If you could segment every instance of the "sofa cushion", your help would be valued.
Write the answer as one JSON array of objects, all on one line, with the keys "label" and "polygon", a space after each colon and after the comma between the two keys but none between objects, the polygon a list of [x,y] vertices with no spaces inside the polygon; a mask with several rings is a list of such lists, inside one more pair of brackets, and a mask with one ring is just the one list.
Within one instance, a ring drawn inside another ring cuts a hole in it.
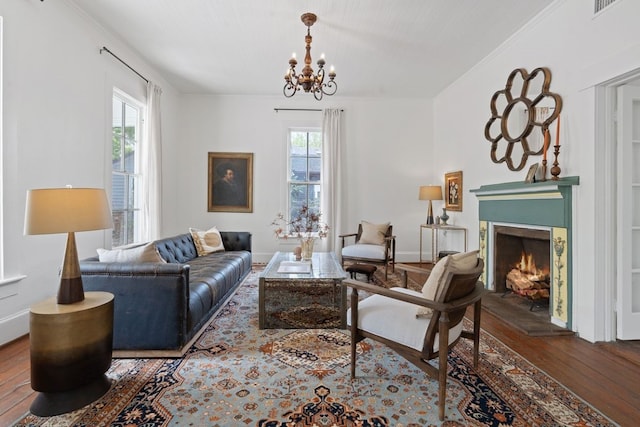
[{"label": "sofa cushion", "polygon": [[363,220],[361,224],[362,226],[362,233],[358,243],[363,244],[367,244],[380,245],[384,244],[385,240],[385,236],[390,224],[391,223],[377,224],[372,223]]},{"label": "sofa cushion", "polygon": [[342,249],[342,257],[358,258],[376,260],[381,260],[381,261],[385,259],[385,247],[380,245],[364,244],[356,244],[347,246]]},{"label": "sofa cushion", "polygon": [[[419,351],[422,351],[426,329],[430,321],[430,316],[416,317],[414,314],[419,306],[380,295],[372,295],[358,302],[358,328],[362,329],[388,339],[395,341]],[[449,331],[449,344],[455,341],[461,334],[464,324],[461,322]],[[420,297],[420,292],[404,288],[395,287],[390,289],[405,294]],[[351,309],[348,309],[346,317],[348,326],[351,326]],[[434,351],[438,351],[439,343],[438,335],[436,335]]]},{"label": "sofa cushion", "polygon": [[109,250],[101,248],[97,249],[99,261],[104,262],[139,263],[146,262],[164,263],[165,261],[159,254],[154,242],[151,242],[146,244],[133,247],[118,248]]},{"label": "sofa cushion", "polygon": [[205,231],[193,228],[188,229],[191,234],[199,257],[215,252],[224,251],[225,249],[221,235],[219,231],[216,227],[213,227]]}]

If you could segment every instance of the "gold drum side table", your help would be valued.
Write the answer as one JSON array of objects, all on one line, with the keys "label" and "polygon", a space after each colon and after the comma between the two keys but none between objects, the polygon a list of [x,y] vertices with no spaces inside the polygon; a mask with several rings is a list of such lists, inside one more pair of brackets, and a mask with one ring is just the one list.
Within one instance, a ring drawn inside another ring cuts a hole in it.
[{"label": "gold drum side table", "polygon": [[50,416],[72,411],[88,404],[96,400],[109,390],[111,382],[105,374],[111,365],[113,340],[113,319],[114,295],[106,292],[85,292],[85,300],[71,304],[58,304],[55,297],[32,305],[30,311],[31,388],[39,393],[30,408],[32,414],[40,416]]}]

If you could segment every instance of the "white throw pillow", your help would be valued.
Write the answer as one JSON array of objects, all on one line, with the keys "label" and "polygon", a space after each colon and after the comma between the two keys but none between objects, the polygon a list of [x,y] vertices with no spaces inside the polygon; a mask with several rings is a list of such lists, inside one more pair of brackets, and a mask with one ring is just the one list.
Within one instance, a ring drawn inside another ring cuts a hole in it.
[{"label": "white throw pillow", "polygon": [[[469,252],[450,255],[439,260],[433,268],[422,289],[423,298],[434,301],[439,290],[443,284],[446,270],[448,269],[463,270],[470,270],[477,266],[477,261],[479,250]],[[419,307],[416,315],[420,317],[432,315],[432,309],[424,307]]]},{"label": "white throw pillow", "polygon": [[380,245],[384,244],[385,240],[385,236],[390,224],[389,222],[382,224],[377,224],[371,223],[367,221],[362,221],[362,233],[360,237],[359,244],[369,244]]},{"label": "white throw pillow", "polygon": [[101,262],[144,263],[142,262],[163,263],[167,263],[160,255],[154,243],[151,242],[144,245],[128,248],[120,248],[108,250],[101,248],[97,249],[99,260]]},{"label": "white throw pillow", "polygon": [[225,250],[220,232],[215,226],[206,231],[190,228],[189,229],[194,241],[198,255],[199,256],[204,256],[211,253],[223,251]]}]

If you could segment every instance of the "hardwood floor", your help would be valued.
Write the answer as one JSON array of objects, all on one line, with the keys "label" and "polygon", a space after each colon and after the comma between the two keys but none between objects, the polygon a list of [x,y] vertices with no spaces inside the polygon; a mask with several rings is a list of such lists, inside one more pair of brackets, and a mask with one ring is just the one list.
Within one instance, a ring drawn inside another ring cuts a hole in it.
[{"label": "hardwood floor", "polygon": [[[530,337],[512,328],[490,313],[483,311],[482,328],[494,336],[588,402],[622,426],[636,426],[640,417],[640,341],[624,341],[592,344],[574,336]],[[28,336],[26,336],[0,347],[0,426],[9,425],[27,412],[35,394],[29,385],[30,369]]]},{"label": "hardwood floor", "polygon": [[24,336],[0,347],[0,426],[8,426],[27,412],[31,403],[35,397],[35,393],[30,386],[30,372],[29,341],[28,336]]}]

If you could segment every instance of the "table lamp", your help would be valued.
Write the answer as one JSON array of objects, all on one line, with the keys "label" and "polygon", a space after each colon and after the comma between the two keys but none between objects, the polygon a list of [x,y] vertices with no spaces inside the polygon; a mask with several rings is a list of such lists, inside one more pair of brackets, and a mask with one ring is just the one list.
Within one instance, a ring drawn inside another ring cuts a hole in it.
[{"label": "table lamp", "polygon": [[75,232],[105,229],[113,227],[110,206],[106,193],[103,189],[91,188],[68,188],[36,189],[27,191],[25,217],[24,234],[29,235],[43,234],[68,233],[66,248],[57,300],[57,304],[71,304],[84,300],[84,294],[75,239]]},{"label": "table lamp", "polygon": [[433,224],[434,222],[432,204],[432,200],[443,200],[442,190],[441,186],[430,185],[428,186],[420,186],[419,191],[419,200],[428,200],[429,202],[428,206],[426,224]]}]

